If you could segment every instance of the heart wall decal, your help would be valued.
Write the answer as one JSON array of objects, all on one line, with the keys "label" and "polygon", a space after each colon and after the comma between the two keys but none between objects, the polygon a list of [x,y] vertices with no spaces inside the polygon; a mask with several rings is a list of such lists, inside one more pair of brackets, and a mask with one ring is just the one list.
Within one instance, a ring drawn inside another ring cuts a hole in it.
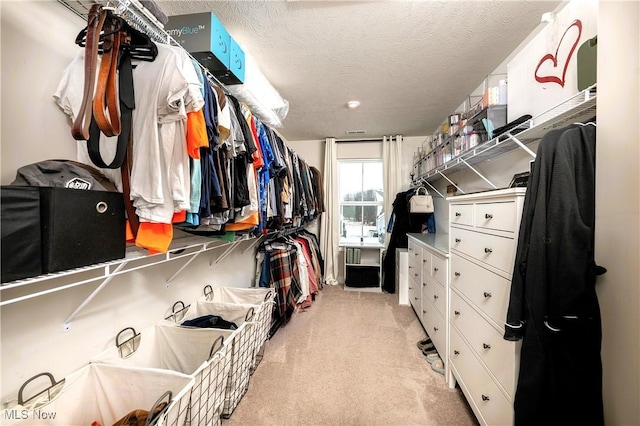
[{"label": "heart wall decal", "polygon": [[[565,31],[562,36],[556,49],[555,55],[550,53],[545,54],[540,60],[535,70],[534,75],[536,81],[540,83],[555,83],[564,88],[565,82],[565,78],[568,66],[575,50],[578,45],[582,31],[582,22],[579,20],[574,20]],[[558,66],[560,48],[564,46],[563,42],[572,27],[577,27],[577,35],[570,50],[564,59],[564,62]],[[553,66],[545,68],[553,68],[550,70],[551,74],[545,75],[539,75],[540,67],[548,63]],[[560,68],[562,68],[562,72],[561,76],[555,75],[554,71],[558,72]]]}]

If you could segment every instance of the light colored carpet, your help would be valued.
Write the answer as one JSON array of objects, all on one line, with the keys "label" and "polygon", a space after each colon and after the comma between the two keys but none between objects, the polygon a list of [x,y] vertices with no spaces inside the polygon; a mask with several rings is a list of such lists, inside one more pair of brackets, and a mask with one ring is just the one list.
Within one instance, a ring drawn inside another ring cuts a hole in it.
[{"label": "light colored carpet", "polygon": [[447,389],[443,376],[433,371],[416,346],[416,342],[425,338],[425,333],[411,307],[397,305],[397,295],[343,290],[341,286],[328,286],[321,290],[313,305],[304,312],[299,312],[267,342],[262,362],[251,377],[248,390],[229,419],[223,421],[223,426],[250,425],[478,425],[476,420],[459,389]]}]

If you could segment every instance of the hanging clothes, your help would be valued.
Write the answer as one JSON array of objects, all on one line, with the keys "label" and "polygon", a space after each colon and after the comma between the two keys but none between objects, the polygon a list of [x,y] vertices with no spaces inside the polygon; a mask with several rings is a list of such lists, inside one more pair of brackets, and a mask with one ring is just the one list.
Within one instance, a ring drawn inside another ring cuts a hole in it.
[{"label": "hanging clothes", "polygon": [[514,268],[504,336],[507,340],[522,340],[519,376],[514,402],[515,425],[564,424],[603,425],[601,342],[601,317],[595,287],[596,275],[604,272],[604,268],[597,266],[594,258],[595,197],[595,124],[585,125],[576,124],[548,132],[541,141],[525,198]]}]

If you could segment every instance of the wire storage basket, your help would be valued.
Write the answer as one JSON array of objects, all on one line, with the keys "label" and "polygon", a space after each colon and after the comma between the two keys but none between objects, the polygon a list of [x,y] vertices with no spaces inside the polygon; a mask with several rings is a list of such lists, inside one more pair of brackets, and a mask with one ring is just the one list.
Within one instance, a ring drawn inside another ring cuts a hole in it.
[{"label": "wire storage basket", "polygon": [[231,364],[231,341],[233,332],[228,330],[176,327],[174,323],[165,320],[138,333],[132,328],[127,328],[121,331],[116,338],[116,345],[94,357],[93,362],[146,368],[166,369],[186,374],[194,379],[189,401],[185,425],[220,425],[226,387]]},{"label": "wire storage basket", "polygon": [[[177,372],[160,369],[151,369],[102,364],[89,363],[57,382],[51,373],[40,373],[27,380],[19,390],[17,406],[5,410],[1,413],[3,425],[23,425],[30,424],[59,426],[80,425],[109,426],[115,424],[126,424],[125,420],[135,419],[149,425],[183,426],[187,417],[190,396],[194,381],[192,377]],[[24,393],[32,395],[25,399]]]},{"label": "wire storage basket", "polygon": [[188,307],[183,315],[174,314],[171,318],[178,325],[190,324],[201,319],[209,317],[217,318],[222,326],[226,326],[231,322],[235,327],[229,337],[229,341],[231,354],[230,359],[230,369],[226,389],[222,418],[229,418],[246,392],[248,388],[254,352],[256,323],[254,321],[256,317],[255,310],[252,305],[244,305],[206,302],[201,300],[197,300]]},{"label": "wire storage basket", "polygon": [[255,343],[252,368],[250,373],[253,373],[260,363],[263,357],[273,319],[273,312],[275,305],[275,292],[267,288],[250,288],[218,287],[214,288],[210,285],[204,286],[204,296],[199,299],[209,302],[226,303],[255,306],[256,317],[255,321],[257,324],[254,334]]}]

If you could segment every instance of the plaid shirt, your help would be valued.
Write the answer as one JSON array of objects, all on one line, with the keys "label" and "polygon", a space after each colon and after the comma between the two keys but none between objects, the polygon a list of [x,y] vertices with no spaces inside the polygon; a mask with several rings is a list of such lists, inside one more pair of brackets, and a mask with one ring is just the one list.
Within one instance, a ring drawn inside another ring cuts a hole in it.
[{"label": "plaid shirt", "polygon": [[296,249],[293,247],[286,249],[273,248],[269,253],[270,279],[269,286],[276,289],[276,303],[278,310],[278,314],[280,318],[289,318],[297,305],[297,301],[302,295],[299,275]]}]

